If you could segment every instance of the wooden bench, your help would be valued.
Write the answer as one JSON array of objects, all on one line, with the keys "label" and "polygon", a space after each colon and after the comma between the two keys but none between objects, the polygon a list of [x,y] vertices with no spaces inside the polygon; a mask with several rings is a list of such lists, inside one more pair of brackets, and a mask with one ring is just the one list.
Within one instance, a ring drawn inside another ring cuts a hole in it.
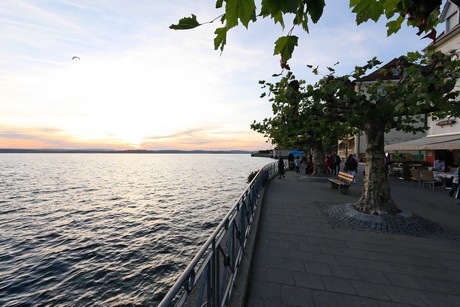
[{"label": "wooden bench", "polygon": [[350,186],[351,184],[354,180],[354,176],[350,174],[344,172],[340,172],[339,171],[338,178],[331,178],[327,179],[331,182],[331,187],[334,189],[338,189],[340,193],[345,194],[347,194]]}]

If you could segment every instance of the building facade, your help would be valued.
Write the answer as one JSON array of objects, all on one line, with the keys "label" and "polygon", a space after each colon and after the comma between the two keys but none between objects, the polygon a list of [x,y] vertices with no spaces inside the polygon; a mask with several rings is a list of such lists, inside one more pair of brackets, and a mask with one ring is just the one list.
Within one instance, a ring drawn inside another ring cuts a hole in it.
[{"label": "building facade", "polygon": [[[384,150],[395,153],[402,152],[412,152],[417,151],[419,156],[421,156],[428,162],[433,163],[435,159],[441,158],[445,160],[447,165],[459,165],[460,161],[460,120],[457,118],[445,118],[436,120],[430,117],[426,120],[429,128],[425,137],[406,142],[399,142],[389,143]],[[438,51],[446,53],[460,48],[460,23],[459,6],[448,0],[441,14],[440,19],[443,23],[444,27],[444,31],[437,37],[436,42],[431,44]],[[459,89],[459,82],[457,82],[457,89]]]}]

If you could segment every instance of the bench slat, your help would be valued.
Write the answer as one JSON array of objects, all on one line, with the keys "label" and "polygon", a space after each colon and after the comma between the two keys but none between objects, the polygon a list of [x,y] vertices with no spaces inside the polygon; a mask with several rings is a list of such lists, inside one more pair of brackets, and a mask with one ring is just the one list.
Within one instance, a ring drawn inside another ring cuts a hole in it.
[{"label": "bench slat", "polygon": [[339,180],[335,179],[327,179],[330,181],[335,183],[339,185],[347,185],[347,183],[345,183]]},{"label": "bench slat", "polygon": [[339,177],[341,179],[348,181],[351,183],[354,179],[354,176],[350,174],[342,172],[339,172],[338,178]]}]

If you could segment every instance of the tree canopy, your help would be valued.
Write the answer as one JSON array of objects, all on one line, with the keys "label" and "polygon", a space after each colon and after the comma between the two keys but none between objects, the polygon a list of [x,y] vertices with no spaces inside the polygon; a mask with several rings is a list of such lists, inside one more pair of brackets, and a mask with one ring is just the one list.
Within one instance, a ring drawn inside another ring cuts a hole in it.
[{"label": "tree canopy", "polygon": [[[391,75],[391,79],[381,77],[371,81],[365,78],[366,74],[382,64],[375,57],[362,66],[356,66],[352,73],[342,76],[336,76],[334,68],[328,66],[329,73],[313,85],[307,85],[301,80],[298,84],[305,84],[294,100],[288,82],[291,72],[274,85],[269,83],[269,95],[275,117],[266,119],[261,123],[255,123],[250,127],[276,141],[281,140],[292,142],[293,138],[308,136],[312,144],[335,134],[340,136],[340,132],[347,133],[354,128],[365,133],[367,138],[365,176],[362,196],[355,206],[362,211],[375,214],[386,213],[394,214],[399,211],[391,197],[384,165],[384,133],[394,129],[409,132],[424,131],[428,128],[424,117],[428,115],[435,117],[458,116],[460,112],[459,91],[454,90],[456,81],[460,76],[460,63],[454,51],[446,54],[428,49],[426,53],[412,52],[395,60],[393,67],[379,68],[380,76]],[[312,68],[313,73],[317,73],[316,68]]]}]

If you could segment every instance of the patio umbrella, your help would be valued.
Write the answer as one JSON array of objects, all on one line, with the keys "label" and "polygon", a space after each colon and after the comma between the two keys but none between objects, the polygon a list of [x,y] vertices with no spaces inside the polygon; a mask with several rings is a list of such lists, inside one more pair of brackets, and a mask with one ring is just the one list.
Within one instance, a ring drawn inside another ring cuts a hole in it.
[{"label": "patio umbrella", "polygon": [[293,150],[287,153],[290,155],[291,154],[295,156],[303,156],[304,154],[304,152],[302,151],[297,150]]}]

